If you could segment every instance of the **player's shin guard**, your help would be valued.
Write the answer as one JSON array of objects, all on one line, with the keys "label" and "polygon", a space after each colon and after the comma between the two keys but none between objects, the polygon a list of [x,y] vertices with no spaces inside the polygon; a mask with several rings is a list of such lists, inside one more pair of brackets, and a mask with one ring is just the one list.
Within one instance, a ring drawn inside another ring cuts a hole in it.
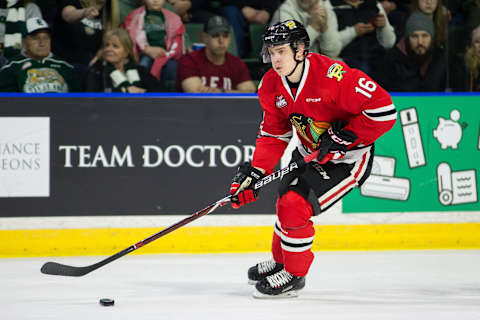
[{"label": "player's shin guard", "polygon": [[315,256],[311,251],[315,232],[313,224],[310,220],[313,214],[313,210],[311,205],[307,200],[297,193],[293,191],[289,191],[277,201],[278,228],[275,228],[276,235],[280,237],[283,261],[286,270],[293,275],[299,277],[303,277],[307,274]]}]

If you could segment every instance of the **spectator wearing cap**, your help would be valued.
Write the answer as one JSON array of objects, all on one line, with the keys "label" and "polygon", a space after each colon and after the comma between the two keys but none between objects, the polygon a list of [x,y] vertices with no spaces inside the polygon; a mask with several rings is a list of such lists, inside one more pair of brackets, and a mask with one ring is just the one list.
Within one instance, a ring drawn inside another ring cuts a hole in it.
[{"label": "spectator wearing cap", "polygon": [[53,55],[51,51],[51,38],[49,26],[43,19],[37,18],[31,18],[26,21],[26,34],[22,40],[23,48],[21,54],[16,56],[0,70],[0,91],[22,92],[29,93],[42,93],[53,92],[62,93],[79,91],[78,81],[73,66]]},{"label": "spectator wearing cap", "polygon": [[419,11],[415,11],[407,20],[405,28],[406,36],[400,40],[394,48],[388,51],[381,66],[383,73],[379,74],[376,80],[388,91],[401,91],[405,92],[426,91],[444,91],[446,87],[446,75],[447,61],[445,51],[440,47],[434,45],[434,36],[435,34],[433,22],[427,15]]},{"label": "spectator wearing cap", "polygon": [[27,19],[37,17],[42,18],[41,9],[34,3],[30,1],[18,0],[12,0],[6,1],[0,1],[0,47],[3,47],[2,55],[8,60],[19,54],[22,48],[22,37],[25,33],[25,23]]},{"label": "spectator wearing cap", "polygon": [[194,51],[184,56],[180,59],[177,71],[177,80],[176,85],[178,91],[194,93],[219,93],[224,92],[233,93],[242,92],[246,93],[251,92],[255,92],[255,86],[250,76],[248,68],[241,59],[227,52],[231,40],[230,25],[226,19],[220,16],[212,16],[204,26],[203,39],[205,47]]}]

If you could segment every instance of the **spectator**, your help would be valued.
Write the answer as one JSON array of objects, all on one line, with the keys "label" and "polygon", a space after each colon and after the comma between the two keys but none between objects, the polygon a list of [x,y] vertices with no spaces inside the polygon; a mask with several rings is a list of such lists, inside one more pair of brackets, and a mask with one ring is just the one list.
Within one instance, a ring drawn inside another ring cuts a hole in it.
[{"label": "spectator", "polygon": [[31,1],[23,0],[14,0],[12,1],[0,1],[0,44],[3,48],[2,52],[4,57],[8,60],[19,54],[22,48],[22,37],[25,32],[25,21],[34,17],[42,18],[42,14],[40,9],[36,4]]},{"label": "spectator", "polygon": [[340,38],[342,43],[342,49],[340,56],[349,66],[359,69],[370,75],[374,75],[376,63],[384,54],[386,49],[392,48],[395,44],[396,40],[396,36],[393,28],[390,24],[383,8],[376,0],[330,0],[336,14],[339,27]]},{"label": "spectator", "polygon": [[268,24],[273,13],[278,8],[277,0],[249,0],[245,1],[223,0],[220,9],[220,13],[231,23],[233,30],[237,46],[238,56],[242,58],[246,56],[248,52],[248,46],[247,42],[248,38],[249,23],[255,23]]},{"label": "spectator", "polygon": [[160,91],[160,83],[148,70],[141,66],[137,65],[137,60],[133,50],[133,43],[127,31],[123,29],[116,28],[106,32],[103,38],[103,43],[97,61],[88,69],[85,81],[85,91],[90,92],[118,92],[139,93]]},{"label": "spectator", "polygon": [[464,55],[460,61],[456,61],[452,79],[452,88],[456,91],[480,92],[480,24],[471,32],[471,41]]},{"label": "spectator", "polygon": [[341,50],[341,43],[338,31],[338,24],[336,16],[329,0],[286,0],[275,13],[272,22],[277,22],[292,19],[300,22],[305,26],[311,42],[310,51],[323,54],[333,58],[338,57]]},{"label": "spectator", "polygon": [[465,61],[467,73],[467,78],[468,80],[466,89],[471,92],[474,91],[480,91],[480,37],[480,25],[472,31],[472,37],[471,44],[467,50],[465,56]]},{"label": "spectator", "polygon": [[433,42],[435,31],[432,20],[422,12],[416,11],[408,19],[406,25],[406,38],[402,38],[394,48],[388,51],[382,66],[383,73],[379,75],[378,82],[386,89],[390,91],[444,91],[446,86],[446,56],[443,48],[436,47]]},{"label": "spectator", "polygon": [[443,4],[442,0],[414,0],[412,3],[411,12],[419,11],[423,12],[431,18],[434,24],[435,28],[435,35],[434,42],[436,46],[440,46],[444,47],[446,45],[448,32],[448,10]]},{"label": "spectator", "polygon": [[93,63],[97,53],[101,46],[102,42],[103,31],[118,25],[119,21],[118,8],[118,4],[117,0],[109,1],[110,7],[105,7],[105,0],[60,0],[61,2],[53,29],[53,51],[62,58],[74,65],[81,75],[83,77],[89,64]]},{"label": "spectator", "polygon": [[134,43],[134,51],[139,60],[139,64],[149,70],[156,78],[161,80],[168,87],[172,89],[174,85],[177,65],[177,60],[181,57],[183,50],[183,36],[185,28],[179,16],[173,12],[164,8],[165,0],[144,0],[144,5],[132,11],[126,18],[125,23],[125,27]]},{"label": "spectator", "polygon": [[246,92],[255,92],[255,86],[251,79],[246,65],[241,59],[227,52],[231,40],[230,25],[225,18],[218,16],[214,16],[205,24],[203,36],[205,47],[183,56],[180,60],[177,75],[177,90],[180,91],[197,93]]},{"label": "spectator", "polygon": [[468,82],[467,91],[480,91],[480,79],[479,75],[480,69],[480,25],[472,31],[472,39],[471,44],[467,50],[465,56],[465,62],[467,69]]},{"label": "spectator", "polygon": [[51,54],[51,38],[49,26],[42,18],[31,18],[26,21],[26,34],[22,40],[23,48],[22,53],[16,56],[0,70],[0,91],[6,91],[32,93],[40,93],[55,92],[62,93],[79,91],[77,77],[76,79],[73,66]]}]

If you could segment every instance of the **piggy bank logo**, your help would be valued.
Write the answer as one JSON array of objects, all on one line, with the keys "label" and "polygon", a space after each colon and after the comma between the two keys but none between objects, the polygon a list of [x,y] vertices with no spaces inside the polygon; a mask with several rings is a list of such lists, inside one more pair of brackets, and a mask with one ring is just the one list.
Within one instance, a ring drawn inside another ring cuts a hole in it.
[{"label": "piggy bank logo", "polygon": [[440,117],[439,118],[439,123],[436,129],[433,130],[433,135],[437,140],[440,144],[442,149],[446,149],[448,147],[455,149],[457,149],[458,145],[462,138],[462,125],[458,121],[460,118],[460,112],[455,109],[450,112],[450,120]]}]

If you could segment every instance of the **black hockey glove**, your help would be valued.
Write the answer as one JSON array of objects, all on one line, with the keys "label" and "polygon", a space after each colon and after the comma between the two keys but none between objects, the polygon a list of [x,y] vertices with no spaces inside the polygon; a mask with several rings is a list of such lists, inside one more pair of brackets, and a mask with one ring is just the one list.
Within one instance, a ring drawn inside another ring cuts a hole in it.
[{"label": "black hockey glove", "polygon": [[318,148],[320,152],[317,159],[321,165],[331,160],[337,160],[343,158],[345,155],[349,146],[357,140],[356,134],[349,130],[343,130],[342,128],[344,127],[341,121],[334,121],[331,125],[320,137],[321,140]]},{"label": "black hockey glove", "polygon": [[240,165],[236,174],[232,179],[232,183],[230,189],[230,195],[232,195],[231,202],[233,208],[237,209],[242,206],[246,204],[257,200],[258,194],[258,190],[254,190],[253,188],[256,182],[261,179],[265,176],[261,171],[251,166],[249,162],[243,163],[245,164]]}]

